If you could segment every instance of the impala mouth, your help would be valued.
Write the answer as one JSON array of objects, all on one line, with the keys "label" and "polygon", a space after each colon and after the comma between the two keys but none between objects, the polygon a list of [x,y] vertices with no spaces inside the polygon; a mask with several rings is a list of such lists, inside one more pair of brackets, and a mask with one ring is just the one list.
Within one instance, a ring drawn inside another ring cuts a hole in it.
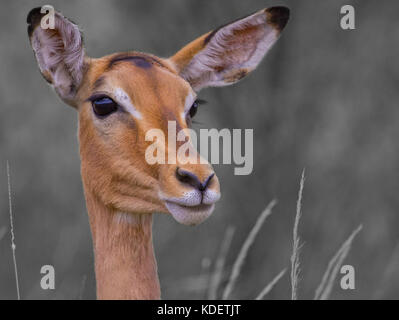
[{"label": "impala mouth", "polygon": [[215,207],[214,203],[210,204],[206,204],[202,203],[197,205],[191,206],[182,205],[175,202],[169,201],[165,201],[166,207],[175,219],[177,221],[182,224],[187,225],[196,225],[201,223],[209,217],[212,213]]}]

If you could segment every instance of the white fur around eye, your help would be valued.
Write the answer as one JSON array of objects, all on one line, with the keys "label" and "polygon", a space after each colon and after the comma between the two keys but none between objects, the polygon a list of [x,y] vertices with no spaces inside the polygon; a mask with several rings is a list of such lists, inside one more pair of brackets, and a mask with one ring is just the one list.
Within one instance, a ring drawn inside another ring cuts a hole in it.
[{"label": "white fur around eye", "polygon": [[126,109],[134,118],[138,119],[142,119],[142,115],[136,108],[131,101],[131,100],[128,95],[123,89],[119,88],[116,88],[114,92],[114,96],[116,100],[116,102]]},{"label": "white fur around eye", "polygon": [[196,94],[192,91],[190,91],[186,97],[184,105],[184,110],[181,114],[181,118],[184,123],[185,120],[187,115],[190,110],[191,107],[195,101],[196,97]]}]

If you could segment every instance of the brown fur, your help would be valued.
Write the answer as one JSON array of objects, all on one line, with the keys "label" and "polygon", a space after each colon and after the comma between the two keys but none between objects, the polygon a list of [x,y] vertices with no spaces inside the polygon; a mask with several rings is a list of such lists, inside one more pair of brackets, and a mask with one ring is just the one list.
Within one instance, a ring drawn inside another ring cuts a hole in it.
[{"label": "brown fur", "polygon": [[[151,230],[151,219],[144,217],[155,212],[168,213],[163,202],[157,197],[160,190],[172,197],[180,197],[188,189],[175,179],[176,165],[149,165],[144,159],[145,150],[149,143],[144,141],[145,132],[152,128],[159,128],[167,132],[167,120],[177,121],[177,129],[187,128],[187,124],[181,122],[179,115],[183,109],[184,99],[190,89],[187,83],[168,69],[154,64],[151,69],[141,67],[126,61],[115,64],[109,69],[109,62],[112,56],[91,60],[89,69],[84,80],[85,84],[78,96],[79,104],[79,134],[82,175],[91,225],[102,231],[93,232],[96,255],[97,296],[103,299],[152,299],[160,297],[159,285],[156,273],[156,263],[152,253]],[[121,87],[128,93],[132,101],[145,120],[139,121],[132,119],[130,114],[117,115],[129,122],[120,121],[97,127],[94,122],[90,104],[87,100],[90,90],[96,84],[96,89],[101,91],[109,85]],[[130,226],[122,223],[116,224],[112,218],[117,212],[125,212],[136,216],[134,220],[145,221],[137,226]],[[206,178],[213,169],[208,165],[179,165],[195,173],[201,179]],[[219,186],[216,178],[211,186],[218,192]],[[160,95],[161,91],[169,94]],[[151,271],[152,277],[146,273]],[[136,264],[137,259],[142,262]]]},{"label": "brown fur", "polygon": [[[208,189],[212,191],[216,202],[220,193],[218,180],[210,164],[183,164],[179,158],[176,164],[148,164],[145,160],[145,151],[151,142],[145,141],[145,133],[154,127],[163,130],[166,138],[165,153],[170,154],[167,137],[168,121],[176,121],[177,132],[188,127],[190,122],[182,118],[187,96],[195,96],[193,88],[209,80],[215,81],[211,85],[222,85],[237,82],[256,67],[244,66],[255,55],[266,32],[274,36],[276,30],[281,31],[289,17],[279,18],[274,15],[287,15],[288,9],[270,9],[256,13],[253,24],[246,24],[228,34],[227,39],[215,40],[221,28],[203,35],[186,46],[169,59],[164,59],[148,54],[137,52],[118,53],[96,59],[85,56],[78,27],[57,12],[57,25],[60,30],[40,30],[40,8],[35,8],[28,15],[28,32],[42,74],[65,102],[75,107],[79,114],[79,139],[82,177],[94,246],[98,299],[160,299],[160,289],[153,250],[151,225],[153,213],[169,213],[164,199],[182,199],[185,194],[193,189],[193,184],[185,183],[177,177],[178,168],[195,176],[199,183],[209,180]],[[116,87],[125,91],[139,115],[139,119],[128,112],[116,112],[101,119],[94,114],[90,97],[96,94],[106,94],[112,98]],[[202,73],[196,69],[187,79],[182,74],[198,57],[200,53],[206,52],[210,45],[220,50],[217,62]],[[222,41],[221,45],[214,41]],[[199,159],[199,153],[194,156]]]}]

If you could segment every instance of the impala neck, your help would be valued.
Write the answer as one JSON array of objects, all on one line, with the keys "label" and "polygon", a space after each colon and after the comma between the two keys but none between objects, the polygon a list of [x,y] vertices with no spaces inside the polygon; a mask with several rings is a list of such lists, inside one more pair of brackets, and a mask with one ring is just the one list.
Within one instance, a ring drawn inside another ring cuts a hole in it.
[{"label": "impala neck", "polygon": [[98,299],[160,299],[160,289],[157,271],[157,266],[154,254],[152,239],[152,214],[130,214],[114,212],[106,207],[96,199],[93,195],[86,191],[85,193],[94,246],[96,279],[97,285],[97,295]]}]

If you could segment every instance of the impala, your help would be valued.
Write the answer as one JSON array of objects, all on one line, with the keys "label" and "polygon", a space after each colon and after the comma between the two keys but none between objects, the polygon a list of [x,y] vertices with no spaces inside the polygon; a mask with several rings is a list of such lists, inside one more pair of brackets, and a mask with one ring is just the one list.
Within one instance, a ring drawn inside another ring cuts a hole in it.
[{"label": "impala", "polygon": [[[32,9],[27,18],[29,37],[41,74],[65,103],[76,109],[79,115],[79,139],[82,179],[94,247],[97,297],[101,299],[160,299],[160,288],[152,240],[152,213],[170,213],[178,222],[194,226],[209,217],[220,197],[219,183],[211,165],[196,152],[191,152],[190,156],[202,160],[185,163],[177,157],[175,163],[149,164],[145,159],[145,152],[150,143],[144,137],[150,129],[161,129],[167,137],[168,122],[174,121],[178,131],[189,128],[199,105],[197,94],[202,88],[213,86],[225,86],[237,82],[257,67],[266,53],[277,40],[289,17],[289,10],[284,7],[272,7],[255,13],[209,32],[196,39],[167,59],[135,51],[111,54],[98,59],[86,56],[79,27],[56,11],[54,29],[43,29],[40,22],[44,15],[39,8]],[[173,145],[182,145],[182,140],[171,143],[166,140],[160,147],[169,155],[176,152]]]}]

